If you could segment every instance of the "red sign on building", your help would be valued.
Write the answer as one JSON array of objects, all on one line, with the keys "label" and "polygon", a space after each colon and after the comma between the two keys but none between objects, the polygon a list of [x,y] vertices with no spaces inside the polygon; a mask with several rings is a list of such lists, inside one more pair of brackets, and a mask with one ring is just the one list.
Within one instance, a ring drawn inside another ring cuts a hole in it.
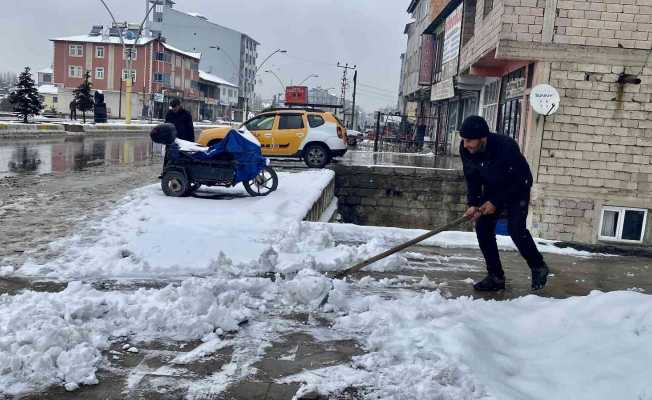
[{"label": "red sign on building", "polygon": [[285,104],[307,104],[308,100],[308,88],[305,86],[286,86]]},{"label": "red sign on building", "polygon": [[434,58],[434,35],[427,34],[422,36],[421,51],[420,67],[419,74],[419,85],[423,85],[428,86],[432,84],[432,78]]}]

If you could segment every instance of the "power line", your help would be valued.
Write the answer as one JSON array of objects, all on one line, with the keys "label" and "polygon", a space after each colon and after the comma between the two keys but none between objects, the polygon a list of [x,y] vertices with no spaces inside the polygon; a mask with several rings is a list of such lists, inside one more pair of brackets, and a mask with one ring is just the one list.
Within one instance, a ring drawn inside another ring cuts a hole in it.
[{"label": "power line", "polygon": [[288,54],[287,57],[293,59],[312,64],[319,64],[335,68],[337,67],[337,64],[330,62],[319,60],[310,60],[303,58],[298,57],[291,55]]},{"label": "power line", "polygon": [[362,83],[359,83],[359,85],[372,89],[374,89],[380,91],[391,93],[395,93],[397,91],[395,90],[391,90],[385,89],[378,87]]},{"label": "power line", "polygon": [[384,95],[380,94],[371,92],[367,92],[363,91],[360,89],[358,89],[363,96],[373,96],[378,98],[389,99],[396,99],[399,97],[397,96]]},{"label": "power line", "polygon": [[397,96],[398,94],[396,93],[382,92],[372,89],[361,87],[360,89],[367,92],[381,95],[390,96]]}]

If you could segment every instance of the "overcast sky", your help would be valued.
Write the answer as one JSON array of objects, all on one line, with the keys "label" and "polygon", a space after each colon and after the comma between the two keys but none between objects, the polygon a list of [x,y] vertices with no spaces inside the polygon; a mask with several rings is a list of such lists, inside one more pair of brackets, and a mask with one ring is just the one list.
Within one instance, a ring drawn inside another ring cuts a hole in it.
[{"label": "overcast sky", "polygon": [[[337,62],[357,64],[359,72],[358,102],[368,111],[396,103],[400,70],[400,55],[405,49],[406,39],[403,30],[409,16],[405,13],[409,0],[177,0],[176,8],[183,11],[200,12],[214,22],[246,33],[261,43],[259,50],[259,63],[268,54],[278,48],[287,49],[288,55],[276,55],[265,65],[273,68],[286,84],[297,83],[310,74],[320,74],[319,78],[308,80],[308,86],[336,87],[330,93],[339,93],[341,72],[336,66]],[[26,64],[38,70],[52,63],[52,46],[48,39],[53,37],[87,33],[93,24],[109,24],[110,19],[98,0],[0,0],[0,71],[20,71]],[[146,0],[107,0],[119,20],[142,20]],[[262,73],[263,82],[258,84],[257,92],[267,97],[280,90],[280,84],[272,75]]]}]

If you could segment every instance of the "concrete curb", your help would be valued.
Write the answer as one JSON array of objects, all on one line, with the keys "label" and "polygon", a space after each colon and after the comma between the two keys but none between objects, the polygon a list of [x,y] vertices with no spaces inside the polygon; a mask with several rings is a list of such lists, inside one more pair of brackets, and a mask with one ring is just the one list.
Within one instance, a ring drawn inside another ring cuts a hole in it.
[{"label": "concrete curb", "polygon": [[[0,123],[0,139],[30,139],[47,138],[55,136],[64,136],[68,135],[73,136],[130,135],[148,135],[151,130],[158,123],[148,124],[116,125],[111,124],[85,125],[79,124],[61,123],[27,124],[13,123]],[[195,132],[198,136],[203,130],[224,127],[229,127],[225,125],[200,125],[195,127]]]},{"label": "concrete curb", "polygon": [[58,124],[28,124],[6,123],[0,123],[0,139],[30,138],[37,137],[43,137],[45,138],[55,136],[64,136],[66,133],[64,127]]}]

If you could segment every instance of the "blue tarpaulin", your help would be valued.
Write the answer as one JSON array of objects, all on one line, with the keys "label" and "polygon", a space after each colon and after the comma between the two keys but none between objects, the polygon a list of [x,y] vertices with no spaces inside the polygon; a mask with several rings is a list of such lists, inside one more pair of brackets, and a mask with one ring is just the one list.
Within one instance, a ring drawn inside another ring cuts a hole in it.
[{"label": "blue tarpaulin", "polygon": [[212,146],[206,152],[197,152],[192,155],[193,159],[203,161],[208,161],[216,159],[225,154],[231,155],[235,161],[236,183],[253,180],[267,164],[267,159],[262,156],[261,149],[259,145],[248,139],[242,134],[233,128],[227,134],[223,140]]}]

